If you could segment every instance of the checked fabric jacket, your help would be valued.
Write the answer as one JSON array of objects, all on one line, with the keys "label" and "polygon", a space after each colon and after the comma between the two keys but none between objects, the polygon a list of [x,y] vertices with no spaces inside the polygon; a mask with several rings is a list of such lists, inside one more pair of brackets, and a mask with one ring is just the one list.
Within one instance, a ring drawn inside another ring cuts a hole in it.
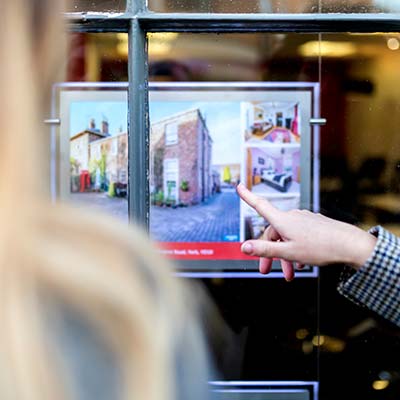
[{"label": "checked fabric jacket", "polygon": [[386,319],[400,326],[400,239],[380,226],[377,226],[368,231],[377,237],[377,242],[374,251],[364,265],[357,271],[346,270],[342,276],[338,288],[340,293],[352,301],[361,306],[365,306],[377,313]]}]

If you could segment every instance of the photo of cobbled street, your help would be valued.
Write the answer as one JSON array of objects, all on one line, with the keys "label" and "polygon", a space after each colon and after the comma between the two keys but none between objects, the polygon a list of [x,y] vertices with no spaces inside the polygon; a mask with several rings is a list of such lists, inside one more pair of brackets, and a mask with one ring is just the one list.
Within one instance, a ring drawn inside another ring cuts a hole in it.
[{"label": "photo of cobbled street", "polygon": [[[191,101],[182,103],[168,102],[152,103],[153,112],[150,133],[150,174],[149,178],[150,206],[150,235],[156,242],[240,242],[240,202],[235,188],[240,179],[240,133],[239,128],[240,105],[236,102],[200,103]],[[94,102],[74,103],[71,111],[74,123],[70,133],[70,200],[77,206],[89,207],[95,212],[102,212],[128,223],[128,139],[126,123],[118,124],[126,120],[127,104],[108,102],[100,105]],[[226,115],[230,116],[228,124]]]},{"label": "photo of cobbled street", "polygon": [[[150,229],[152,238],[158,241],[169,242],[208,242],[239,241],[240,220],[239,211],[239,199],[234,188],[222,188],[220,193],[203,203],[189,207],[164,207],[152,206],[150,210]],[[93,193],[75,193],[71,195],[72,202],[77,206],[81,205],[110,215],[128,223],[128,204],[126,198],[111,198],[105,193]]]},{"label": "photo of cobbled street", "polygon": [[[151,125],[150,146],[150,167],[151,173],[149,178],[150,190],[150,232],[153,239],[162,242],[240,242],[240,201],[235,189],[236,185],[240,180],[240,155],[238,142],[232,149],[227,144],[235,138],[240,139],[238,117],[241,111],[238,103],[188,103],[187,104],[171,103],[153,103],[153,110],[157,110],[157,116]],[[235,125],[227,125],[226,118],[221,117],[224,113],[231,115]]]},{"label": "photo of cobbled street", "polygon": [[239,241],[240,226],[239,203],[239,199],[234,188],[221,188],[221,193],[218,193],[208,200],[200,204],[188,207],[176,207],[178,208],[152,206],[150,210],[150,229],[152,236],[155,240],[166,242],[210,242]]}]

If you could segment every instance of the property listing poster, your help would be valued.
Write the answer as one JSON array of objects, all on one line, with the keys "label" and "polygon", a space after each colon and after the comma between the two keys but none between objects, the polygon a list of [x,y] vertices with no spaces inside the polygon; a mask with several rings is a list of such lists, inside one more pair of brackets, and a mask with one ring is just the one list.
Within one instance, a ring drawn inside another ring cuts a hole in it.
[{"label": "property listing poster", "polygon": [[[243,240],[260,237],[269,223],[240,200],[236,192],[236,186],[240,181],[256,194],[269,200],[278,208],[287,210],[310,204],[308,194],[311,179],[310,156],[310,125],[304,122],[310,117],[311,95],[307,91],[201,90],[182,90],[175,88],[164,90],[150,90],[149,184],[150,202],[149,224],[151,237],[159,246],[161,253],[178,260],[238,260],[254,260],[239,251]],[[128,109],[126,92],[98,91],[77,93],[63,92],[61,109],[66,117],[62,119],[62,149],[67,148],[63,156],[67,161],[61,171],[61,188],[68,188],[66,195],[75,203],[89,206],[128,222],[128,140],[127,117]],[[242,262],[234,268],[243,268]]]},{"label": "property listing poster", "polygon": [[301,105],[299,101],[237,101],[212,100],[212,94],[208,100],[182,101],[150,101],[151,132],[150,137],[150,193],[151,197],[150,220],[150,231],[153,238],[159,243],[162,253],[172,258],[182,260],[248,260],[253,258],[244,255],[239,249],[244,240],[261,236],[268,223],[253,210],[240,200],[236,192],[237,183],[242,182],[254,193],[268,199],[277,207],[287,210],[300,207],[301,189]]}]

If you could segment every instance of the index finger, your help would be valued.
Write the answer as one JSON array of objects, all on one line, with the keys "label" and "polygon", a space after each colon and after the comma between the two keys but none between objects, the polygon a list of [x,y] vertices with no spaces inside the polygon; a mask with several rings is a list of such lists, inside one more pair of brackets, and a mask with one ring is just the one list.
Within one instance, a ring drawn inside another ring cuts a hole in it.
[{"label": "index finger", "polygon": [[248,205],[255,209],[259,214],[265,218],[272,224],[273,224],[277,217],[280,211],[276,208],[267,200],[260,197],[256,195],[250,191],[241,183],[237,187],[237,192],[241,199],[245,201]]}]

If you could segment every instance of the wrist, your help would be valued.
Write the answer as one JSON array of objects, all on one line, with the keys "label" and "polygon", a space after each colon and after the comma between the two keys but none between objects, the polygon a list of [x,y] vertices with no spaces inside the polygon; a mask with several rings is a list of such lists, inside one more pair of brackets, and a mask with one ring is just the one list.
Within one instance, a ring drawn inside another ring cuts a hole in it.
[{"label": "wrist", "polygon": [[346,263],[356,270],[360,269],[366,262],[373,252],[376,245],[377,239],[375,236],[354,226],[355,230],[348,242],[348,255]]}]

